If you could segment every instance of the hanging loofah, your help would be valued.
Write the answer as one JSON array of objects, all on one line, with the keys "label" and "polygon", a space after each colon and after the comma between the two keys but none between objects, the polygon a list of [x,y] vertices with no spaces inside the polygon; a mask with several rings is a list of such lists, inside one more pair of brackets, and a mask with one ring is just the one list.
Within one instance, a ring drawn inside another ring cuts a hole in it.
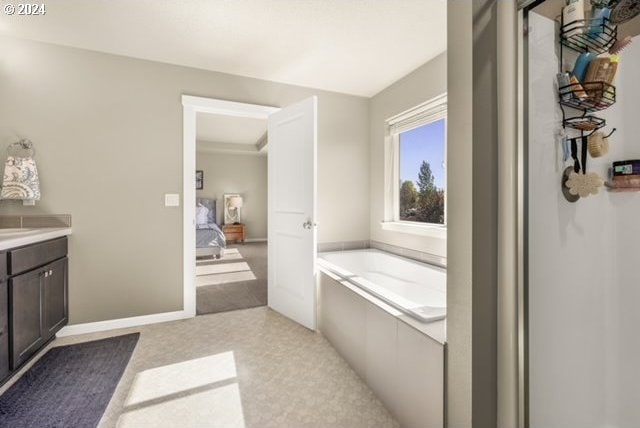
[{"label": "hanging loofah", "polygon": [[569,189],[569,193],[573,195],[578,195],[581,197],[586,197],[592,194],[597,195],[599,188],[603,186],[604,181],[597,173],[593,172],[582,174],[571,172],[567,181],[565,184]]},{"label": "hanging loofah", "polygon": [[610,147],[608,138],[601,132],[598,131],[589,136],[588,141],[588,150],[591,157],[596,158],[606,155],[609,151],[609,147]]}]

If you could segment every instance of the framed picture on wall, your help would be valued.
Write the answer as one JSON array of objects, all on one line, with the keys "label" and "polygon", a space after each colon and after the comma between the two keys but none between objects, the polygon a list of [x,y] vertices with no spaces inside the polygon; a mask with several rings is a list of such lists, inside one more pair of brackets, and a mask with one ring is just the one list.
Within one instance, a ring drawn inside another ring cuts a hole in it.
[{"label": "framed picture on wall", "polygon": [[203,188],[203,170],[196,170],[196,190],[202,190]]}]

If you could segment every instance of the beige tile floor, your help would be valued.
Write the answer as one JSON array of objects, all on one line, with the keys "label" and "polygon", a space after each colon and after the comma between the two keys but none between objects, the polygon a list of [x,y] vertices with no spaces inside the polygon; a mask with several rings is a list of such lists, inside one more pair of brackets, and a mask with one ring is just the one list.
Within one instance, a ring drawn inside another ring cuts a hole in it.
[{"label": "beige tile floor", "polygon": [[99,427],[146,428],[174,427],[178,428],[233,427],[352,428],[369,427],[382,428],[399,426],[369,389],[321,335],[308,330],[265,307],[201,316],[187,320],[58,339],[51,346],[57,346],[137,331],[142,332],[137,347]]}]

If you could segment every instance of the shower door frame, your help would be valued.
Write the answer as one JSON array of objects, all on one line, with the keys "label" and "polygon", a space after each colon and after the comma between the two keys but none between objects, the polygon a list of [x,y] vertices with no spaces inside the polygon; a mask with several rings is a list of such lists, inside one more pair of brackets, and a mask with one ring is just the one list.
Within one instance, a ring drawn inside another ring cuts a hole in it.
[{"label": "shower door frame", "polygon": [[529,61],[528,30],[529,12],[548,0],[519,0],[518,5],[518,58],[517,95],[518,109],[517,128],[518,178],[517,189],[518,196],[517,207],[517,219],[518,229],[517,233],[518,251],[517,257],[518,273],[517,289],[518,301],[517,306],[518,326],[518,426],[522,428],[530,428],[529,373],[529,252],[529,205],[528,184],[529,170],[528,166],[529,154],[529,72]]}]

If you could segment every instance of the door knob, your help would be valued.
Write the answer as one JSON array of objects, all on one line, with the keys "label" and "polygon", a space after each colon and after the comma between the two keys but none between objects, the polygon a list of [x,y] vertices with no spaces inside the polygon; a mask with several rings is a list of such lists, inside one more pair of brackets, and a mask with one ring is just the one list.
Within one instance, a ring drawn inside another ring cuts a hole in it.
[{"label": "door knob", "polygon": [[311,229],[316,226],[316,223],[313,222],[309,219],[308,219],[303,223],[303,227],[306,229]]}]

